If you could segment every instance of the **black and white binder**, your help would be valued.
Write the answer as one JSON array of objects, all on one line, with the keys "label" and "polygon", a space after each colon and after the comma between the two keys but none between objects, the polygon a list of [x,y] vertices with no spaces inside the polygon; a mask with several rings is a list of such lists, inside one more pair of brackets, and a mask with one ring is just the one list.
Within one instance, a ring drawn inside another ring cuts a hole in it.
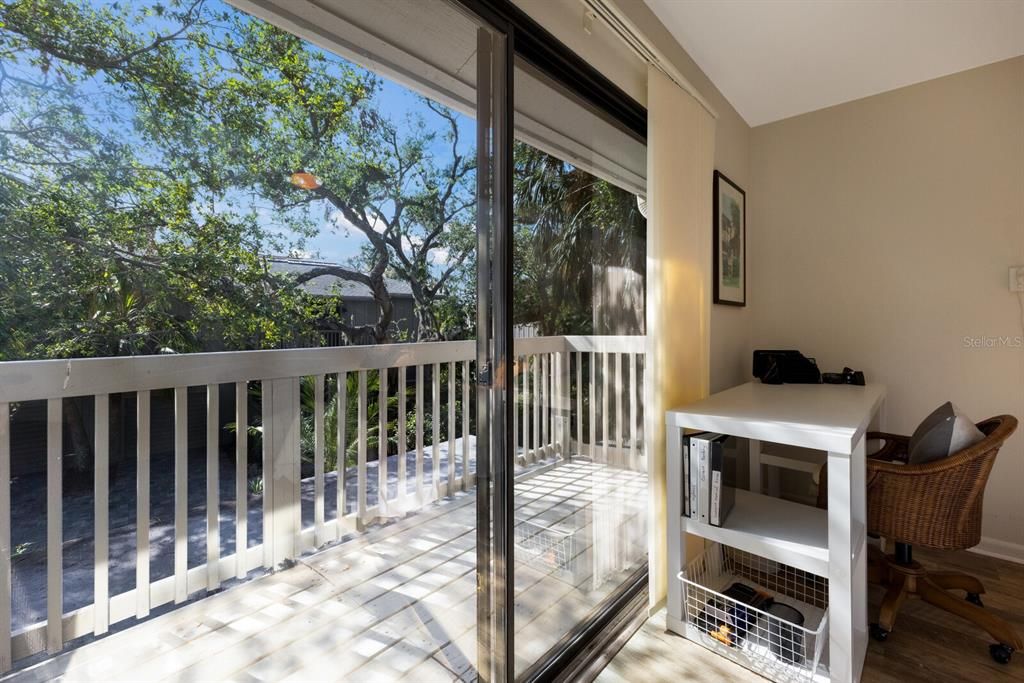
[{"label": "black and white binder", "polygon": [[701,450],[701,445],[706,437],[706,433],[702,432],[684,437],[689,446],[689,518],[696,520],[699,519],[700,493],[700,479],[699,454]]},{"label": "black and white binder", "polygon": [[725,466],[724,443],[728,437],[720,436],[709,443],[710,451],[710,464],[709,523],[714,526],[721,527],[734,504],[735,498],[735,487],[725,485]]}]

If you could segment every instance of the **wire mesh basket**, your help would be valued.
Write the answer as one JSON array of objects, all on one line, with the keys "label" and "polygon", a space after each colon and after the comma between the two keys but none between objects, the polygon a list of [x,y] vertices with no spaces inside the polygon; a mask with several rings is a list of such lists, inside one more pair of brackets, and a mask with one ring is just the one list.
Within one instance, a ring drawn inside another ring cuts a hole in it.
[{"label": "wire mesh basket", "polygon": [[688,638],[773,681],[814,681],[820,676],[827,677],[827,663],[821,660],[827,641],[827,612],[828,590],[827,579],[730,547],[715,543],[710,545],[678,575],[682,582]]},{"label": "wire mesh basket", "polygon": [[525,520],[517,523],[514,529],[514,543],[520,551],[519,559],[531,558],[532,562],[544,568],[568,572],[573,572],[575,553],[575,537],[573,532]]}]

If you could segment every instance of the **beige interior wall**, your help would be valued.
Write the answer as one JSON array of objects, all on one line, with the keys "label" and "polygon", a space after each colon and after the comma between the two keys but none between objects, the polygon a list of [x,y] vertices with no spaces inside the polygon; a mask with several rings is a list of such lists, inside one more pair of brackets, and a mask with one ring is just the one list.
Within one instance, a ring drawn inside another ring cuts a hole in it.
[{"label": "beige interior wall", "polygon": [[[1008,266],[1024,264],[1024,58],[1017,58],[755,128],[752,132],[749,203],[754,212],[748,264],[751,285],[752,339],[758,347],[797,348],[817,358],[823,370],[834,371],[848,365],[865,371],[869,380],[888,385],[887,422],[891,431],[907,433],[938,404],[950,399],[976,420],[1006,412],[1024,420],[1024,347],[970,348],[965,338],[1024,337],[1023,304],[1008,289]],[[999,457],[985,497],[984,550],[1024,558],[1024,435],[1016,434]]]}]

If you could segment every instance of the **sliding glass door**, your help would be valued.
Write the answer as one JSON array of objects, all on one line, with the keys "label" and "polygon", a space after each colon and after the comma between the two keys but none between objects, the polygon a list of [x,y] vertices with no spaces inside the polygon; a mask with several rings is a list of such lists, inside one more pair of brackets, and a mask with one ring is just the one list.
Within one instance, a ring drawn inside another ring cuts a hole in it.
[{"label": "sliding glass door", "polygon": [[[292,609],[267,608],[213,658],[199,646],[176,650],[161,677],[221,679],[256,670],[262,677],[509,681],[547,660],[645,564],[643,411],[644,143],[520,56],[557,47],[509,3],[493,0],[148,0],[118,3],[66,0],[3,7],[0,102],[5,247],[0,254],[0,316],[13,322],[0,332],[0,360],[37,361],[31,390],[1,380],[0,451],[0,488],[11,484],[9,554],[0,541],[0,574],[11,572],[11,620],[0,637],[0,660],[65,650],[65,642],[213,594],[227,583],[312,563],[327,587]],[[588,68],[559,47],[553,54],[581,75]],[[0,380],[26,373],[0,361]],[[123,665],[146,667],[141,653]]]},{"label": "sliding glass door", "polygon": [[513,518],[515,607],[514,629],[517,676],[558,650],[646,567],[647,462],[642,435],[644,362],[645,232],[644,202],[646,150],[644,142],[574,96],[523,60],[516,65],[515,90],[513,319],[516,333],[513,415],[515,489]]}]

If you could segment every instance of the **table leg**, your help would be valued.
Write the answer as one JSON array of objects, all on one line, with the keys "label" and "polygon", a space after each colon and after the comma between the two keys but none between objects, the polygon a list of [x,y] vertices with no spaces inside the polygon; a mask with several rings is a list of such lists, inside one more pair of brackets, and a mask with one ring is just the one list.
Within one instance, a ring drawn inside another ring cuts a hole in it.
[{"label": "table leg", "polygon": [[760,452],[761,450],[761,441],[753,439],[748,439],[749,469],[749,490],[756,493],[762,493]]},{"label": "table leg", "polygon": [[828,452],[829,596],[830,624],[829,665],[831,680],[841,682],[859,681],[867,648],[866,519],[865,490],[865,440],[862,436],[850,455],[833,452]]}]

